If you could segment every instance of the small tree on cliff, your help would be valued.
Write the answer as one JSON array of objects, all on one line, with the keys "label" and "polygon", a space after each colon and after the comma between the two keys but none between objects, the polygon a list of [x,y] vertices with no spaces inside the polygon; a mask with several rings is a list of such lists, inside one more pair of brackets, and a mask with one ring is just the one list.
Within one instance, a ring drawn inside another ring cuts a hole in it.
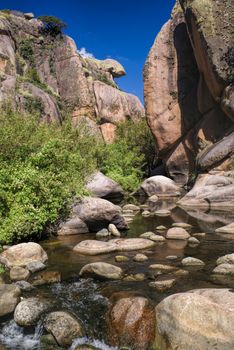
[{"label": "small tree on cliff", "polygon": [[66,28],[68,26],[64,22],[56,17],[52,16],[39,16],[38,19],[42,21],[43,25],[43,32],[50,35],[55,36],[62,33],[62,30]]}]

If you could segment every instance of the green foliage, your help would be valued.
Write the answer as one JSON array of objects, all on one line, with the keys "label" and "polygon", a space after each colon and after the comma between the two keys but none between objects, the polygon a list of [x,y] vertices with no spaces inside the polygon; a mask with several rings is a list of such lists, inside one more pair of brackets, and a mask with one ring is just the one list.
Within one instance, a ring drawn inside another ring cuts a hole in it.
[{"label": "green foliage", "polygon": [[40,116],[44,111],[44,107],[42,101],[39,97],[32,96],[28,95],[30,96],[25,95],[24,98],[24,105],[27,112],[32,113],[39,113]]},{"label": "green foliage", "polygon": [[63,21],[53,16],[40,16],[37,18],[43,22],[43,32],[52,36],[57,36],[57,35],[62,33],[62,30],[66,28],[68,26]]},{"label": "green foliage", "polygon": [[0,264],[0,275],[5,273],[5,267],[4,266]]},{"label": "green foliage", "polygon": [[120,125],[117,129],[117,136],[115,142],[112,144],[105,145],[99,149],[98,156],[97,156],[99,168],[107,175],[122,185],[125,191],[130,192],[136,190],[152,163],[155,152],[155,147],[151,132],[150,132],[145,120],[143,119],[135,123],[130,120]]},{"label": "green foliage", "polygon": [[19,52],[23,59],[28,60],[32,65],[34,62],[34,55],[32,43],[32,39],[28,38],[22,41],[21,42],[19,46]]}]

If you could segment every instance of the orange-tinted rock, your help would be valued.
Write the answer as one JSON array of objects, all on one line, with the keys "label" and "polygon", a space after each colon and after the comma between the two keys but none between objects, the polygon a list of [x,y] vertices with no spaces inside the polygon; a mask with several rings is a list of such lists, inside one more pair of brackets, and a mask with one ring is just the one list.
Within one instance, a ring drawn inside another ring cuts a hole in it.
[{"label": "orange-tinted rock", "polygon": [[105,123],[100,126],[101,131],[104,141],[108,144],[112,143],[115,139],[116,133],[116,125],[115,125],[111,123]]}]

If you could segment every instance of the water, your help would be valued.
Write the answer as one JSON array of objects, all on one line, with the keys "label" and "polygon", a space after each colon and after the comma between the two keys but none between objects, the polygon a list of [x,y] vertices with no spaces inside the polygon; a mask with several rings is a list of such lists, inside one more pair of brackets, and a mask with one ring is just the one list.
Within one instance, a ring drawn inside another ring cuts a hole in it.
[{"label": "water", "polygon": [[[53,285],[41,286],[28,293],[24,293],[26,297],[31,296],[42,296],[56,300],[55,310],[66,310],[72,312],[81,320],[85,330],[86,337],[78,339],[73,343],[70,349],[74,350],[76,346],[86,344],[105,350],[117,350],[108,345],[105,317],[109,304],[109,299],[113,293],[121,291],[130,292],[149,298],[155,305],[168,295],[197,288],[207,288],[234,287],[234,282],[227,278],[212,282],[211,273],[218,257],[234,252],[234,235],[215,234],[215,229],[228,224],[234,221],[234,213],[226,211],[185,211],[175,205],[173,200],[149,204],[152,211],[169,208],[172,214],[167,217],[161,217],[155,216],[143,218],[140,213],[136,215],[128,231],[123,234],[129,237],[137,237],[147,231],[156,231],[156,226],[163,225],[169,228],[173,222],[185,222],[192,225],[191,233],[205,232],[206,236],[199,239],[201,243],[198,247],[191,248],[183,241],[167,241],[163,244],[157,244],[152,249],[142,252],[148,255],[149,260],[142,263],[136,263],[132,259],[136,252],[123,253],[131,259],[125,263],[117,264],[114,258],[116,253],[94,256],[82,256],[71,250],[81,240],[94,238],[94,234],[89,234],[66,237],[59,237],[41,242],[47,252],[49,257],[49,264],[48,269],[54,271],[60,271],[62,276],[62,282]],[[199,270],[189,269],[189,275],[181,279],[169,290],[164,293],[160,293],[149,287],[150,277],[148,268],[150,264],[157,263],[168,264],[181,267],[181,259],[187,256],[192,256],[205,261],[205,267]],[[6,349],[13,350],[19,349],[23,350],[34,349],[40,349],[40,337],[43,331],[41,324],[34,329],[25,330],[17,325],[10,319],[0,325],[0,344],[4,345]],[[89,262],[104,261],[116,265],[121,266],[126,274],[145,273],[147,280],[140,282],[114,281],[101,282],[90,279],[79,279],[80,268]],[[170,255],[176,255],[178,259],[171,261],[165,258]]]}]

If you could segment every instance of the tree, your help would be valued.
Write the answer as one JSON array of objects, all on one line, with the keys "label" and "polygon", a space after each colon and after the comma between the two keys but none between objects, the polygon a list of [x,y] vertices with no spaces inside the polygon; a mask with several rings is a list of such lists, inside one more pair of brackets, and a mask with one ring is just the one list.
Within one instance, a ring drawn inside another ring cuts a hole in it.
[{"label": "tree", "polygon": [[42,21],[43,25],[43,32],[50,35],[55,36],[62,33],[62,30],[66,28],[67,26],[68,25],[61,20],[53,16],[39,16],[38,19]]}]

